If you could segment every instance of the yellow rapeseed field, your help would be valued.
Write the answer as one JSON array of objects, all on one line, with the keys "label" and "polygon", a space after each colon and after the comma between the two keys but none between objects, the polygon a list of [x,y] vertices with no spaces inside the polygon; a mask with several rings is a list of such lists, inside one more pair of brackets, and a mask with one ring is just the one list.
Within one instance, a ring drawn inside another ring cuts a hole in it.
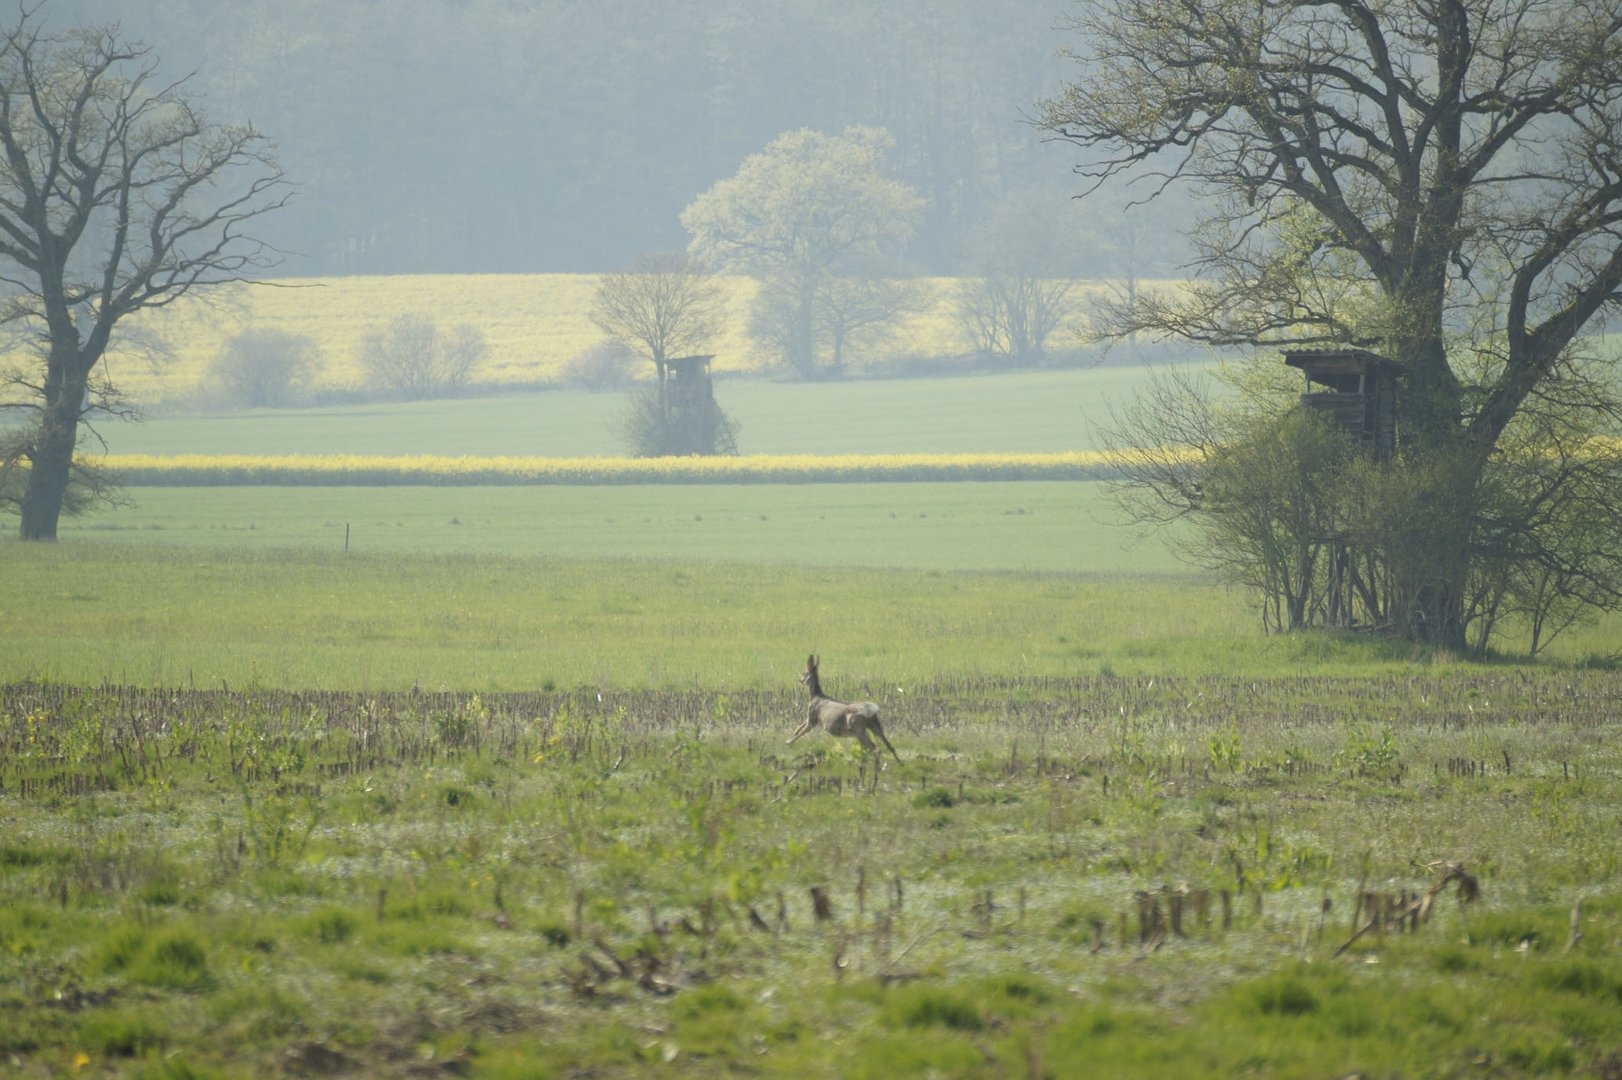
[{"label": "yellow rapeseed field", "polygon": [[[603,337],[588,316],[597,278],[591,275],[541,275],[417,275],[298,279],[223,290],[139,317],[140,334],[156,337],[167,355],[159,364],[134,356],[110,357],[111,374],[127,394],[142,402],[181,401],[202,389],[210,366],[231,336],[249,329],[269,328],[307,337],[321,349],[321,365],[313,381],[316,391],[359,389],[364,381],[357,354],[365,336],[382,331],[392,319],[405,314],[427,314],[445,331],[464,322],[483,332],[490,352],[474,376],[476,383],[497,386],[555,381],[564,364]],[[745,304],[749,282],[738,280],[727,283],[737,305]],[[729,334],[725,346],[731,363],[739,363],[739,343]]]},{"label": "yellow rapeseed field", "polygon": [[588,458],[326,455],[107,455],[96,462],[133,485],[186,486],[224,484],[386,485],[708,483],[770,483],[935,480],[1072,479],[1098,475],[1105,467],[1105,456],[1099,452],[1079,451],[1059,453],[988,453],[853,455],[757,455],[728,457]]},{"label": "yellow rapeseed field", "polygon": [[[140,313],[117,339],[123,346],[106,358],[105,371],[129,397],[146,404],[185,402],[207,386],[208,369],[231,336],[249,329],[273,329],[307,337],[319,345],[322,359],[312,387],[318,392],[359,389],[363,381],[357,353],[362,340],[402,314],[419,313],[432,317],[443,330],[465,322],[484,332],[490,354],[472,378],[476,385],[494,387],[556,383],[568,362],[604,337],[588,316],[598,276],[583,274],[490,274],[371,276],[282,280],[274,283],[214,289],[169,307]],[[970,348],[954,309],[956,278],[923,279],[929,304],[899,322],[880,354],[883,358],[955,356]],[[714,346],[716,372],[755,372],[771,366],[774,358],[748,336],[748,311],[758,285],[751,278],[722,278],[729,295],[727,327]],[[1088,285],[1083,294],[1104,286]]]}]

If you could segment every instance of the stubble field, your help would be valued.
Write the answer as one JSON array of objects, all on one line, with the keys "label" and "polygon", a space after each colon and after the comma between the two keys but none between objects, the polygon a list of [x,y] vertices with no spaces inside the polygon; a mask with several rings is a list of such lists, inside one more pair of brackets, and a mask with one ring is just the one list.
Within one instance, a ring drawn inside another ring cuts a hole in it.
[{"label": "stubble field", "polygon": [[16,1075],[612,1076],[637,1074],[803,1076],[1610,1075],[1622,1046],[1614,718],[1621,689],[1613,674],[1430,670],[1302,678],[949,675],[905,686],[842,677],[827,653],[828,688],[877,699],[904,760],[877,771],[825,736],[783,747],[801,704],[792,689],[574,687],[517,693],[295,692],[260,686],[155,691],[15,683],[4,689],[3,1002],[8,1020],[0,1048]]}]

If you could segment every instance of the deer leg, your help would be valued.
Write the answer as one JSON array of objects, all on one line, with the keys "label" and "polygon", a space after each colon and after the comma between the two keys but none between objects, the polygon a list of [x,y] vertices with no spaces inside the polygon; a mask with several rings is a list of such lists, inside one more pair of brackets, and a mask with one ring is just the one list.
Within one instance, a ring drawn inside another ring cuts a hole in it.
[{"label": "deer leg", "polygon": [[871,722],[871,727],[873,731],[889,750],[895,758],[899,764],[901,760],[893,745],[888,740],[878,719],[874,718]]},{"label": "deer leg", "polygon": [[814,726],[814,721],[809,718],[803,722],[790,738],[786,740],[786,744],[792,744],[809,731]]},{"label": "deer leg", "polygon": [[858,725],[853,727],[853,733],[865,752],[876,757],[876,747],[869,735],[867,725]]}]

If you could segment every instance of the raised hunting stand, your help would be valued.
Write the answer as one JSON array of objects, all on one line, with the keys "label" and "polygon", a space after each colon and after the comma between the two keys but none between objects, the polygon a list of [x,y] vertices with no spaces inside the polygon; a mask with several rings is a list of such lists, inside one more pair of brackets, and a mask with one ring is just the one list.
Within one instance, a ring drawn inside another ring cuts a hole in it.
[{"label": "raised hunting stand", "polygon": [[1344,430],[1378,462],[1389,460],[1395,452],[1396,410],[1396,383],[1399,366],[1394,362],[1361,349],[1288,351],[1284,353],[1285,363],[1302,371],[1305,377],[1301,405],[1317,410]]},{"label": "raised hunting stand", "polygon": [[714,355],[705,354],[667,358],[661,367],[658,394],[660,454],[736,454],[735,429],[716,403],[710,368]]},{"label": "raised hunting stand", "polygon": [[712,354],[666,358],[661,374],[662,380],[661,390],[666,407],[709,407],[713,405],[713,386],[710,374],[710,363],[715,358]]},{"label": "raised hunting stand", "polygon": [[[1358,349],[1286,350],[1285,363],[1304,372],[1301,406],[1317,411],[1348,434],[1356,446],[1379,462],[1389,461],[1395,455],[1397,378],[1401,367],[1389,359]],[[1357,625],[1356,610],[1359,599],[1365,612],[1381,611],[1376,583],[1366,577],[1346,536],[1328,536],[1325,541],[1329,556],[1325,619],[1328,626],[1347,628]]]}]

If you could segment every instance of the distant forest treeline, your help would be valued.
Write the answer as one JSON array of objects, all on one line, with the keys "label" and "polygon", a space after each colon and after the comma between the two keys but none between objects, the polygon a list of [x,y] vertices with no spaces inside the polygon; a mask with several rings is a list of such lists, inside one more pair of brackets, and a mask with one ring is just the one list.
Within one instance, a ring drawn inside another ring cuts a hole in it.
[{"label": "distant forest treeline", "polygon": [[1123,216],[1119,194],[1077,207],[1070,149],[1044,143],[1025,117],[1068,75],[1059,29],[1066,0],[361,0],[53,0],[51,21],[120,22],[128,35],[153,47],[168,77],[188,75],[211,120],[251,123],[277,141],[282,164],[301,192],[293,207],[261,225],[262,236],[289,253],[282,272],[296,275],[596,271],[623,267],[640,254],[685,246],[678,214],[695,197],[783,131],[806,127],[835,132],[853,124],[884,126],[897,140],[892,169],[927,199],[927,213],[908,254],[920,272],[955,273],[974,229],[1009,199],[1048,206],[1065,224],[1078,276],[1176,276],[1183,252],[1180,207]]}]

